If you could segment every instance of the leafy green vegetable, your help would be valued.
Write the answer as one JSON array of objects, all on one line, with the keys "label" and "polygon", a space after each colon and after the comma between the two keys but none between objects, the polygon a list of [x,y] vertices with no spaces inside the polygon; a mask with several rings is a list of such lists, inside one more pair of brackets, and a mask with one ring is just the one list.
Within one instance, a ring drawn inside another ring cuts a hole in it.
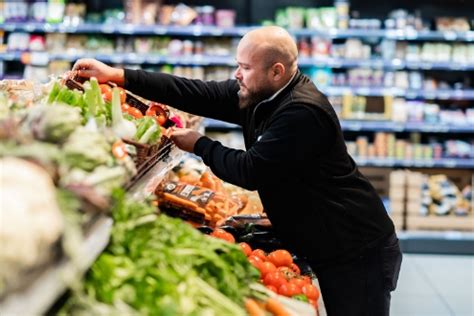
[{"label": "leafy green vegetable", "polygon": [[75,130],[64,145],[63,149],[65,154],[66,160],[70,167],[76,167],[88,171],[92,170],[99,165],[110,164],[112,158],[111,155],[111,146],[103,135],[94,131],[91,131],[82,127]]},{"label": "leafy green vegetable", "polygon": [[155,208],[148,204],[127,200],[123,193],[117,192],[115,196],[116,203],[112,213],[115,221],[110,245],[93,266],[86,279],[85,290],[90,300],[95,299],[105,304],[130,306],[142,315],[247,315],[242,307],[244,297],[251,294],[248,284],[255,282],[259,277],[258,271],[249,264],[245,256],[237,245],[203,235],[192,227],[178,219],[170,218],[164,215],[156,215]]},{"label": "leafy green vegetable", "polygon": [[27,118],[24,127],[28,133],[33,132],[33,135],[38,139],[56,143],[60,143],[67,139],[72,132],[79,126],[81,126],[82,118],[78,110],[66,105],[58,105],[54,106],[44,106],[44,105],[32,107],[28,112]]}]

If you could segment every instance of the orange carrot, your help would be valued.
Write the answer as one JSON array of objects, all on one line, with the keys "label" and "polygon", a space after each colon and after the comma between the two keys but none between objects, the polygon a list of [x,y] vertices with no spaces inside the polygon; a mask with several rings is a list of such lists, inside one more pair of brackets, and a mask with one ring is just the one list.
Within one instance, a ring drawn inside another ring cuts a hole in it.
[{"label": "orange carrot", "polygon": [[266,303],[266,310],[272,313],[273,315],[278,316],[290,316],[290,315],[286,310],[282,304],[277,300],[273,298],[269,298]]},{"label": "orange carrot", "polygon": [[265,314],[264,310],[261,309],[255,300],[251,299],[246,299],[245,302],[245,307],[247,311],[250,316],[265,316]]}]

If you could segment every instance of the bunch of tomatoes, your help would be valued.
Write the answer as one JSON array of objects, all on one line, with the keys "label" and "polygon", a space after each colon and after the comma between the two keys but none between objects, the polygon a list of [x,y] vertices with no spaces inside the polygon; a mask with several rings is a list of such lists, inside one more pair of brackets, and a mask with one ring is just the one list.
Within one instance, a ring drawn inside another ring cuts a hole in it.
[{"label": "bunch of tomatoes", "polygon": [[[154,118],[159,126],[163,126],[167,120],[167,115],[161,104],[155,102],[151,102],[147,111],[146,115]],[[140,110],[126,103],[126,90],[120,87],[116,87],[119,89],[121,105],[122,112],[128,114],[134,118],[139,119],[144,116]],[[100,84],[101,93],[103,98],[106,102],[112,102],[112,87],[107,84]]]},{"label": "bunch of tomatoes", "polygon": [[[273,251],[267,254],[261,249],[252,249],[249,244],[242,242],[239,245],[251,264],[259,270],[261,274],[261,282],[269,289],[278,294],[288,297],[299,299],[306,300],[317,309],[318,305],[318,300],[320,293],[317,287],[313,285],[310,276],[301,275],[299,267],[294,263],[291,255],[288,251],[281,249]],[[211,236],[225,240],[234,244],[235,240],[234,236],[222,229],[215,229]]]}]

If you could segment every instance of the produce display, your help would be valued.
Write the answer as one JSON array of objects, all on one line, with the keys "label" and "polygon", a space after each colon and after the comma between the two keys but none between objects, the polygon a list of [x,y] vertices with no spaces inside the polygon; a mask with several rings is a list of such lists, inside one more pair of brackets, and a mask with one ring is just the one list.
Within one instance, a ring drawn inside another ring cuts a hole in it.
[{"label": "produce display", "polygon": [[[270,315],[315,315],[310,305],[293,300],[287,301],[259,284],[263,273],[255,268],[238,245],[207,236],[183,221],[161,214],[154,197],[141,201],[134,200],[123,189],[147,168],[151,156],[144,162],[138,159],[139,148],[162,148],[169,124],[179,127],[196,125],[195,119],[158,103],[150,103],[112,85],[101,85],[93,78],[87,82],[70,84],[68,77],[40,86],[24,82],[2,82],[0,94],[0,141],[1,189],[7,196],[2,201],[0,235],[0,308],[13,306],[11,295],[19,295],[42,280],[51,267],[61,262],[70,262],[72,272],[79,273],[66,284],[73,289],[58,314],[76,315],[84,314],[195,315],[251,315],[258,308]],[[196,169],[186,169],[185,163],[167,178],[189,181],[181,183],[209,192],[214,205],[207,210],[218,214],[215,224],[242,210],[253,208],[257,205],[241,192],[231,190],[208,171],[200,173],[195,182]],[[93,264],[81,282],[80,259],[76,253],[98,214],[109,214],[114,221],[108,246]],[[136,116],[130,111],[132,107],[138,111]]]},{"label": "produce display", "polygon": [[[127,201],[123,196],[117,199],[112,214],[115,222],[109,246],[92,267],[85,280],[83,292],[79,293],[66,304],[65,312],[74,314],[80,312],[96,313],[103,310],[110,314],[114,313],[184,315],[245,315],[244,298],[253,295],[248,285],[258,280],[260,274],[248,262],[239,247],[204,235],[179,219],[172,219],[164,215],[157,215],[154,207],[149,204]],[[95,299],[103,304],[98,304]]]}]

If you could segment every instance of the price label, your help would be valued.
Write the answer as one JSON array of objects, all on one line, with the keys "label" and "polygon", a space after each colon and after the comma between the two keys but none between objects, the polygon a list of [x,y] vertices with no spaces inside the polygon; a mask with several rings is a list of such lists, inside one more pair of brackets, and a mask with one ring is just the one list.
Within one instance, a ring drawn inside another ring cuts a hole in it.
[{"label": "price label", "polygon": [[160,56],[158,55],[148,55],[146,59],[146,61],[150,64],[159,64],[161,60]]},{"label": "price label", "polygon": [[119,29],[121,33],[126,34],[134,34],[135,32],[135,26],[131,24],[124,24],[126,25],[122,25]]},{"label": "price label", "polygon": [[123,56],[117,55],[113,55],[111,56],[110,57],[110,62],[112,63],[119,64],[124,62],[124,60]]},{"label": "price label", "polygon": [[443,33],[444,38],[449,41],[453,41],[457,39],[457,34],[453,31],[447,31]]},{"label": "price label", "polygon": [[155,26],[152,30],[154,34],[161,35],[162,35],[166,34],[168,30],[167,29],[166,27],[159,26]]},{"label": "price label", "polygon": [[210,29],[210,34],[213,36],[221,36],[225,33],[224,32],[222,28],[214,27]]},{"label": "price label", "polygon": [[31,65],[40,66],[47,66],[49,62],[49,54],[46,52],[31,52],[30,57],[30,63]]},{"label": "price label", "polygon": [[433,64],[428,62],[425,62],[421,64],[420,67],[421,68],[427,70],[429,70],[433,68]]},{"label": "price label", "polygon": [[35,25],[31,23],[26,24],[24,25],[24,29],[25,31],[30,33],[34,31],[35,29]]},{"label": "price label", "polygon": [[457,165],[456,160],[452,159],[444,159],[446,160],[442,161],[442,165],[447,168],[455,168]]},{"label": "price label", "polygon": [[[6,53],[4,54],[3,54],[3,58],[2,59],[6,61],[11,61],[16,59],[16,57],[14,53]],[[1,57],[2,55],[2,54],[0,54]]]},{"label": "price label", "polygon": [[4,28],[6,32],[12,32],[16,30],[16,26],[13,24],[8,24],[4,25]]},{"label": "price label", "polygon": [[112,25],[108,24],[104,24],[101,28],[101,32],[104,33],[111,34],[109,33],[114,33],[115,29],[116,28]]},{"label": "price label", "polygon": [[410,29],[406,30],[406,38],[410,40],[413,40],[418,38],[418,32],[415,30]]},{"label": "price label", "polygon": [[463,238],[463,234],[461,232],[455,231],[449,231],[445,233],[445,239],[450,240],[462,240]]},{"label": "price label", "polygon": [[439,91],[438,94],[438,98],[444,100],[450,99],[451,97],[451,93],[448,91]]},{"label": "price label", "polygon": [[371,94],[371,90],[368,88],[358,88],[356,91],[357,94],[367,96]]}]

